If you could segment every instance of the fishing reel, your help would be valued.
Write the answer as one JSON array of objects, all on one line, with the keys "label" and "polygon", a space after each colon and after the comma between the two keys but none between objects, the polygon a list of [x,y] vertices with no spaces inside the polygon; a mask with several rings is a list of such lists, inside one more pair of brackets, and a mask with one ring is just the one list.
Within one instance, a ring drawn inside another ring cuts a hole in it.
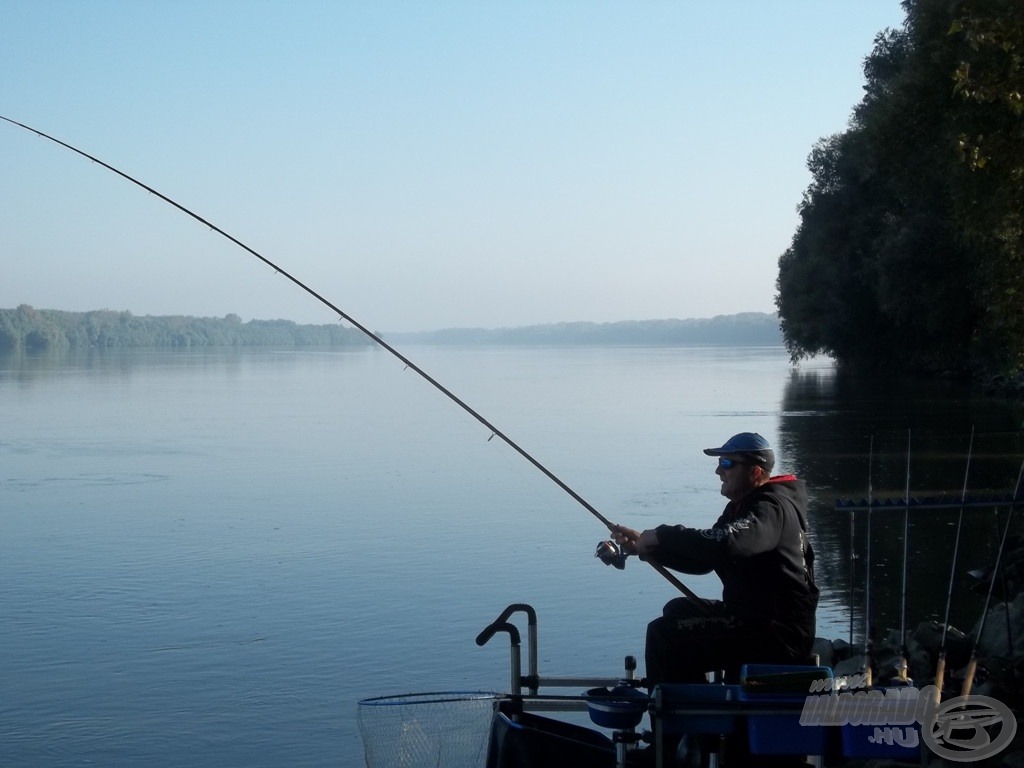
[{"label": "fishing reel", "polygon": [[611,565],[621,570],[625,569],[626,560],[628,555],[619,544],[611,540],[599,542],[596,549],[595,557],[599,559],[606,565]]}]

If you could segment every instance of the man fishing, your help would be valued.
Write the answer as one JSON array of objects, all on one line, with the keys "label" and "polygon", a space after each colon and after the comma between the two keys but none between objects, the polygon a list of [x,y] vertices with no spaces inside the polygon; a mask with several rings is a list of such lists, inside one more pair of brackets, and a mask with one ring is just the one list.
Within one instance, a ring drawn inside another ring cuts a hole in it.
[{"label": "man fishing", "polygon": [[665,605],[662,616],[649,624],[646,641],[646,684],[651,689],[659,683],[704,682],[706,672],[718,670],[734,673],[742,663],[800,663],[810,655],[815,633],[815,614],[819,592],[813,578],[813,552],[807,537],[807,497],[804,483],[792,475],[770,476],[776,459],[767,439],[756,433],[739,433],[718,448],[708,448],[703,453],[719,458],[715,472],[721,480],[721,494],[730,500],[718,520],[708,529],[701,530],[679,525],[663,525],[641,532],[615,525],[612,536],[625,552],[685,573],[704,574],[714,570],[724,584],[722,601],[675,598]]}]

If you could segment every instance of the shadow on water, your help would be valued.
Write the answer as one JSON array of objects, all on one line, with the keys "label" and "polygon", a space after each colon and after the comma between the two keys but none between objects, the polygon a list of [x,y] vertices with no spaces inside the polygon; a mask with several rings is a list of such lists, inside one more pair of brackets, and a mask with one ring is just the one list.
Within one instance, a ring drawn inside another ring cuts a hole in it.
[{"label": "shadow on water", "polygon": [[[960,500],[966,475],[968,494],[1013,492],[1024,456],[1024,405],[985,395],[963,383],[940,380],[862,376],[829,368],[794,370],[784,392],[780,420],[779,446],[789,466],[807,481],[811,495],[811,526],[817,554],[818,575],[827,597],[851,606],[851,633],[856,644],[864,643],[865,603],[869,596],[873,634],[899,627],[903,615],[908,629],[927,619],[944,620],[960,508],[912,511],[905,527],[903,509],[853,513],[835,508],[836,499],[866,499],[870,488],[874,499],[904,499],[909,484],[910,497],[942,496]],[[966,511],[953,585],[950,623],[968,632],[980,616],[985,590],[966,572],[993,564],[1007,509],[980,508]],[[904,530],[908,530],[906,608],[903,614]],[[969,468],[967,462],[972,429],[974,441]],[[870,531],[870,591],[867,557]]]}]

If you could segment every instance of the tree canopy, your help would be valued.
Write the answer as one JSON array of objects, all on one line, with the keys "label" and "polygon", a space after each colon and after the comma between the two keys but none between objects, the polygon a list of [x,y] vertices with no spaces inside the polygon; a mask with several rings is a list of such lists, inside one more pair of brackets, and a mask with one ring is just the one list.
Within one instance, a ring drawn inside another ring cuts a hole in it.
[{"label": "tree canopy", "polygon": [[1024,369],[1024,229],[1021,186],[1024,175],[1024,64],[1024,4],[1018,0],[905,0],[903,29],[879,32],[864,65],[865,95],[854,109],[847,131],[818,141],[807,160],[813,178],[799,206],[800,222],[790,246],[780,258],[776,301],[787,346],[793,359],[824,353],[849,366],[969,374],[1014,373]]}]

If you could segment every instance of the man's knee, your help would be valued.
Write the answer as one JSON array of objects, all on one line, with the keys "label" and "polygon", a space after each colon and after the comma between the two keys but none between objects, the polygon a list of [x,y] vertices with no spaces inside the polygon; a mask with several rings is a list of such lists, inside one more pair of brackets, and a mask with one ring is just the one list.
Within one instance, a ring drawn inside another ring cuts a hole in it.
[{"label": "man's knee", "polygon": [[672,599],[664,605],[662,617],[679,617],[693,614],[693,605],[692,601],[684,597]]},{"label": "man's knee", "polygon": [[713,617],[722,614],[724,610],[721,601],[703,600],[696,602],[686,597],[679,597],[671,600],[664,605],[662,614],[664,617],[683,618]]}]

